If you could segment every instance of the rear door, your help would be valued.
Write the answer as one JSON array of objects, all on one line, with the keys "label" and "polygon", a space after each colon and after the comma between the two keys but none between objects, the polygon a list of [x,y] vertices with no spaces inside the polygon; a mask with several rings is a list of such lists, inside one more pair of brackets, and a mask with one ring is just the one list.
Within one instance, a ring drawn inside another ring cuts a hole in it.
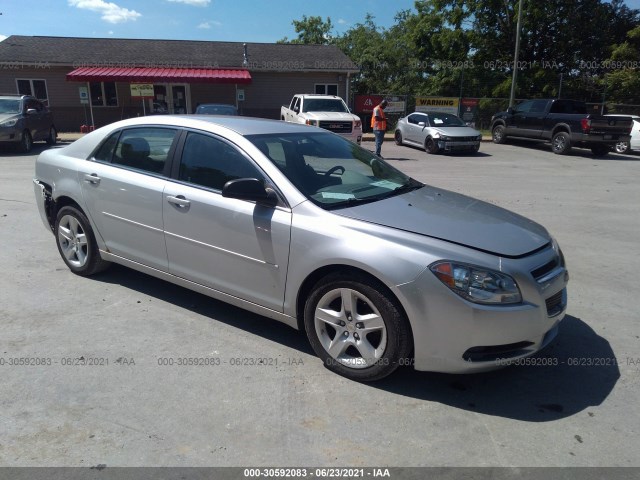
[{"label": "rear door", "polygon": [[89,214],[110,252],[122,257],[164,271],[168,269],[167,255],[164,237],[162,212],[163,204],[163,194],[167,181],[166,177],[178,130],[174,128],[156,127],[145,127],[128,129],[114,133],[98,148],[94,155],[79,171],[79,179]]},{"label": "rear door", "polygon": [[174,179],[166,187],[163,198],[164,226],[170,273],[197,283],[277,311],[283,311],[284,292],[288,263],[292,211],[285,206],[267,207],[253,202],[222,197],[221,191],[227,181],[239,178],[257,178],[269,184],[269,181],[253,161],[234,145],[217,136],[193,131],[187,133],[172,175]]}]

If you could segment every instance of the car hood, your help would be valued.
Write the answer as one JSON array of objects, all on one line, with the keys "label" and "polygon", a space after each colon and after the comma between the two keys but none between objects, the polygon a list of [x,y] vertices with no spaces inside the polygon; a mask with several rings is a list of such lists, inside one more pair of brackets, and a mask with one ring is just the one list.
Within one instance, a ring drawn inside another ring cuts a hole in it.
[{"label": "car hood", "polygon": [[435,131],[443,135],[458,137],[465,136],[465,137],[472,136],[477,136],[482,133],[470,127],[431,127],[431,130]]},{"label": "car hood", "polygon": [[519,257],[541,248],[551,241],[551,237],[544,227],[524,217],[494,205],[463,195],[429,186],[425,186],[417,190],[379,201],[333,211],[338,215],[440,239],[504,257]]},{"label": "car hood", "polygon": [[0,114],[0,123],[10,120],[14,119],[17,117],[19,117],[19,114],[13,113],[5,114],[7,113],[3,114]]}]

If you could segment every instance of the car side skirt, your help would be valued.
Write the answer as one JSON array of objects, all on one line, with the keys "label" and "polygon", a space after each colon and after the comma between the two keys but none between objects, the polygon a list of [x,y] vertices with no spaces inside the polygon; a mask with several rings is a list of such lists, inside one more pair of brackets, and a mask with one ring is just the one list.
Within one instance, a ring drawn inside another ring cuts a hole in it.
[{"label": "car side skirt", "polygon": [[105,260],[125,266],[141,272],[197,292],[229,304],[233,305],[251,312],[260,315],[285,323],[293,328],[298,329],[298,323],[296,318],[284,314],[234,296],[188,280],[177,276],[139,263],[119,256],[100,249],[100,256]]}]

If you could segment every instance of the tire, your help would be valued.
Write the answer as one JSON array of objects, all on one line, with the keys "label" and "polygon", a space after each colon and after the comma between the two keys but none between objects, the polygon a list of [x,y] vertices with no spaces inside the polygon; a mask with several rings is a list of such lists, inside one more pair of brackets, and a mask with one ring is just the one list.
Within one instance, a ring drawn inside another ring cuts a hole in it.
[{"label": "tire", "polygon": [[396,130],[394,137],[394,138],[396,145],[401,146],[403,145],[403,141],[402,134],[400,130]]},{"label": "tire", "polygon": [[492,133],[492,139],[495,144],[502,144],[506,143],[506,139],[507,139],[505,132],[505,127],[502,125],[497,125],[493,128]]},{"label": "tire", "polygon": [[427,138],[425,141],[425,149],[427,153],[431,154],[435,154],[439,153],[439,147],[438,147],[436,142],[431,138]]},{"label": "tire", "polygon": [[33,147],[33,142],[32,137],[29,131],[30,130],[24,130],[22,134],[22,137],[20,143],[20,151],[24,153],[27,153],[31,151]]},{"label": "tire", "polygon": [[604,156],[608,154],[611,148],[607,145],[595,145],[591,147],[591,150],[594,156],[599,157],[600,157]]},{"label": "tire", "polygon": [[48,138],[47,136],[46,143],[49,145],[55,145],[57,142],[57,132],[53,124],[50,128]]},{"label": "tire", "polygon": [[571,142],[569,134],[566,132],[558,132],[553,136],[552,141],[552,150],[554,154],[564,155],[568,154],[571,150]]},{"label": "tire", "polygon": [[81,276],[90,276],[107,268],[111,264],[101,258],[98,249],[94,234],[87,218],[78,208],[67,206],[60,209],[57,215],[55,225],[55,233],[58,250],[64,262],[72,272]]},{"label": "tire", "polygon": [[315,352],[323,361],[326,368],[352,380],[365,382],[379,380],[392,373],[409,355],[411,339],[408,323],[393,299],[385,295],[386,289],[377,281],[361,275],[332,274],[319,281],[308,298],[304,309],[304,322],[308,338]]},{"label": "tire", "polygon": [[630,150],[630,146],[629,142],[619,142],[617,143],[616,143],[614,148],[617,153],[622,154],[628,153]]}]

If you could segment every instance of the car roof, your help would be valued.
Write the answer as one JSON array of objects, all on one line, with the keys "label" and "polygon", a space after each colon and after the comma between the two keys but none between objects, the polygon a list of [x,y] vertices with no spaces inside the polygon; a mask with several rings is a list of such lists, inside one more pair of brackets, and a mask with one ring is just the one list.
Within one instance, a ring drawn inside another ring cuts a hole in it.
[{"label": "car roof", "polygon": [[112,131],[122,128],[141,126],[171,126],[209,130],[214,126],[225,128],[243,136],[259,134],[276,134],[304,132],[308,133],[311,128],[320,131],[326,131],[319,128],[306,125],[275,120],[260,118],[235,116],[186,114],[184,115],[157,115],[131,118],[113,123],[105,126]]}]

